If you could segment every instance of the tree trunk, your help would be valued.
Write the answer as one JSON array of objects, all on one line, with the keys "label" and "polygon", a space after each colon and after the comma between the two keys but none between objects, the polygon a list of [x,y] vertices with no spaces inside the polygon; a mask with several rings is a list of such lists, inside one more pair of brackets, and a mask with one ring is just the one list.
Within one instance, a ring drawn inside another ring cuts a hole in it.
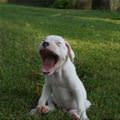
[{"label": "tree trunk", "polygon": [[91,4],[92,6],[91,2],[92,4],[92,0],[72,0],[72,6],[73,8],[82,9],[91,9]]},{"label": "tree trunk", "polygon": [[110,0],[92,0],[92,8],[95,9],[110,9]]},{"label": "tree trunk", "polygon": [[110,0],[110,9],[113,10],[120,10],[120,0]]}]

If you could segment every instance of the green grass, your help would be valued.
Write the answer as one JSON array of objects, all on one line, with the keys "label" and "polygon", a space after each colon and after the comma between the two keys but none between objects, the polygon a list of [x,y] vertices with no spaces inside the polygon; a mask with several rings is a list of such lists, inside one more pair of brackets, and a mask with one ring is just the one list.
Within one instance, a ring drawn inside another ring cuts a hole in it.
[{"label": "green grass", "polygon": [[120,13],[115,12],[95,11],[66,10],[61,10],[44,8],[22,7],[24,6],[6,5],[0,4],[0,120],[65,120],[71,119],[66,115],[59,111],[56,111],[45,116],[34,117],[30,117],[28,114],[31,104],[37,97],[36,91],[36,87],[39,82],[40,92],[44,82],[44,78],[40,73],[40,59],[37,53],[37,48],[40,42],[44,36],[51,34],[56,34],[64,36],[66,40],[70,42],[74,50],[76,55],[75,62],[77,71],[86,88],[88,93],[88,97],[92,103],[91,107],[88,111],[89,118],[92,120],[120,120]]}]

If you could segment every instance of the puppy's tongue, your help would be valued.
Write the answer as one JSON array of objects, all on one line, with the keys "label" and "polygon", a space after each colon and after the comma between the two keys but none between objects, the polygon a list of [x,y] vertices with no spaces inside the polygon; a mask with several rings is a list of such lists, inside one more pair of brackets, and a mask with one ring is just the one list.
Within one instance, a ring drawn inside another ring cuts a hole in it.
[{"label": "puppy's tongue", "polygon": [[42,72],[48,74],[46,73],[50,73],[52,68],[55,64],[55,60],[52,58],[47,58],[43,61],[43,65]]}]

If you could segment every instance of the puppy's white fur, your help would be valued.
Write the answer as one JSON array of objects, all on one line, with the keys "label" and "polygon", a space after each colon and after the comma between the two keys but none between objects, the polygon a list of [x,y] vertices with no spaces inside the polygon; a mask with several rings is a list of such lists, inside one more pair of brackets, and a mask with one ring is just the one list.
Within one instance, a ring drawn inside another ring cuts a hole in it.
[{"label": "puppy's white fur", "polygon": [[[66,42],[63,40],[65,39],[60,36],[53,35],[47,36],[44,41],[48,42],[49,44],[48,48],[45,48],[53,52],[60,57],[59,58],[57,65],[51,70],[49,74],[45,75],[45,82],[40,99],[39,99],[37,107],[31,111],[31,114],[34,114],[37,110],[39,108],[43,107],[47,109],[47,112],[51,111],[55,109],[55,103],[57,107],[63,110],[68,112],[71,116],[74,115],[77,119],[84,120],[88,120],[88,118],[86,112],[87,109],[91,104],[87,99],[86,91],[82,82],[79,78],[76,72],[75,65],[74,67],[73,61],[75,56],[73,51],[70,45]],[[42,44],[40,44],[39,51],[44,48],[43,47]],[[47,105],[46,103],[47,101]]]}]

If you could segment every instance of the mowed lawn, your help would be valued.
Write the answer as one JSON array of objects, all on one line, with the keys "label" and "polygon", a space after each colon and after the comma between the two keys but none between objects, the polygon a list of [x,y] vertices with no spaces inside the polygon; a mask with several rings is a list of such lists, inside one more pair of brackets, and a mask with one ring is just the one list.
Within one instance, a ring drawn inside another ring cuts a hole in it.
[{"label": "mowed lawn", "polygon": [[57,110],[56,111],[45,116],[35,116],[31,117],[28,115],[31,106],[38,96],[38,93],[40,93],[44,82],[44,78],[42,75],[40,70],[41,62],[37,52],[37,49],[40,42],[46,35],[55,34],[62,35],[70,43],[76,54],[75,63],[78,74],[85,86],[88,94],[88,99],[91,101],[92,105],[88,111],[88,115],[91,120],[120,120],[120,12],[91,11],[71,10],[63,10],[44,8],[25,7],[21,6],[10,5],[0,4],[0,120],[70,120],[69,116]]}]

